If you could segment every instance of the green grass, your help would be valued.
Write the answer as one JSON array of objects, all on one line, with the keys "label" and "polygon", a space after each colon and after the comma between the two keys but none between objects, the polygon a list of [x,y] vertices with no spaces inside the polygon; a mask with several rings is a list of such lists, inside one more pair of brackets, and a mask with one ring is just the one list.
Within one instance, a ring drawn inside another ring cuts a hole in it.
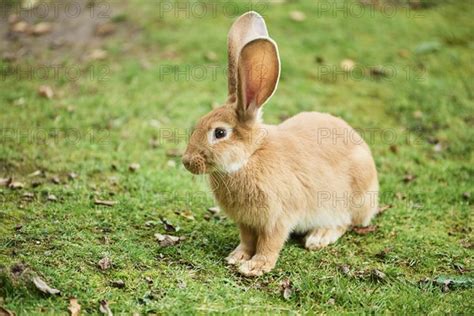
[{"label": "green grass", "polygon": [[[84,74],[74,81],[65,76],[28,79],[13,73],[0,80],[0,177],[12,176],[26,185],[23,190],[0,189],[0,304],[19,315],[67,313],[68,297],[77,297],[85,314],[99,313],[99,300],[106,299],[114,313],[203,314],[207,313],[252,314],[323,313],[474,314],[473,286],[458,286],[444,292],[440,285],[418,281],[443,275],[473,280],[473,222],[472,197],[463,197],[464,191],[473,194],[473,165],[474,113],[473,90],[474,8],[466,1],[432,2],[433,6],[420,10],[397,9],[388,16],[381,11],[362,7],[356,2],[338,2],[342,10],[309,1],[286,1],[280,4],[210,3],[205,11],[186,5],[179,15],[175,9],[161,11],[157,1],[131,0],[117,23],[127,23],[139,30],[127,40],[118,35],[105,42],[109,56],[105,61],[79,64]],[[282,60],[282,75],[278,91],[266,106],[265,119],[273,124],[301,111],[322,111],[341,116],[363,133],[372,149],[377,164],[381,186],[381,204],[393,206],[373,221],[379,229],[367,235],[347,234],[334,245],[317,252],[307,252],[297,240],[288,241],[273,272],[253,280],[242,277],[225,265],[223,258],[238,244],[238,233],[232,222],[225,218],[205,219],[206,209],[214,204],[204,179],[187,173],[177,158],[166,156],[168,150],[185,148],[188,128],[216,102],[222,102],[226,95],[226,33],[234,18],[253,7],[265,17],[271,35],[278,43]],[[187,238],[180,245],[161,249],[154,239],[154,233],[164,233],[161,217],[180,227],[176,234]],[[48,284],[62,291],[62,296],[48,297],[38,292],[28,279],[32,275],[40,275]],[[40,84],[51,84],[57,95],[50,101],[36,94]],[[348,75],[340,70],[340,61],[349,58],[357,63],[355,74]],[[293,293],[287,301],[281,294],[280,282],[287,277],[292,281]],[[385,66],[389,76],[376,79],[367,72],[374,66]],[[288,11],[301,10],[308,16],[304,22],[291,21]],[[117,200],[118,204],[112,207],[93,205],[94,198]],[[102,272],[96,263],[108,255],[114,266]],[[42,65],[40,60],[24,59],[20,64],[30,70]],[[190,209],[196,218],[193,222],[176,213]],[[18,277],[10,269],[20,264],[28,269]],[[113,288],[110,281],[121,279],[127,284],[123,289]],[[382,281],[370,276],[375,268],[387,275]],[[128,171],[129,164],[136,162],[142,166],[136,173]],[[217,53],[216,62],[204,58],[209,51]],[[64,57],[64,69],[78,62]],[[27,177],[36,170],[43,170],[46,176]],[[403,182],[405,174],[416,175],[415,181]],[[31,202],[22,196],[26,191],[35,194]],[[58,197],[58,202],[47,201],[48,193]],[[160,143],[156,149],[149,144],[154,137]],[[72,171],[79,175],[72,181],[66,175]],[[59,176],[61,184],[51,183],[52,176]],[[434,139],[441,144],[441,151],[434,150]],[[348,275],[340,270],[345,264],[351,269]]]}]

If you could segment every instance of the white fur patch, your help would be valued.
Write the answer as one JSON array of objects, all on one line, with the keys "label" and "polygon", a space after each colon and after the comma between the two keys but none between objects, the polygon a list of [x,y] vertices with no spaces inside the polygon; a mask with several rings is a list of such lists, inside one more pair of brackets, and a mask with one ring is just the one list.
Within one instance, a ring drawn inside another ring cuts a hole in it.
[{"label": "white fur patch", "polygon": [[262,115],[263,117],[263,112],[262,108],[260,108],[257,110],[256,119],[258,123],[262,123],[263,122]]},{"label": "white fur patch", "polygon": [[223,166],[226,172],[228,173],[232,173],[236,172],[242,168],[247,162],[247,160],[243,160],[245,161],[241,161],[233,162],[225,166]]},{"label": "white fur patch", "polygon": [[309,214],[299,220],[295,226],[294,231],[298,233],[304,233],[318,227],[323,228],[334,228],[346,226],[351,223],[351,217],[349,213],[345,211],[338,210],[322,209],[318,209],[311,212],[305,214]]},{"label": "white fur patch", "polygon": [[236,146],[232,146],[234,147],[230,148],[223,153],[219,160],[219,167],[221,171],[228,173],[232,173],[236,172],[246,165],[248,161],[247,157],[242,149]]}]

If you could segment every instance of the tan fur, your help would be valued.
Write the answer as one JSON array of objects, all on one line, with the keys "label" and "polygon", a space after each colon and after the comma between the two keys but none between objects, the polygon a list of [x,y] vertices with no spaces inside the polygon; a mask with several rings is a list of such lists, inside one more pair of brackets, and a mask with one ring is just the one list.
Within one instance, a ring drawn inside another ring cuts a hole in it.
[{"label": "tan fur", "polygon": [[[237,45],[242,50],[229,55],[240,56],[238,71],[234,81],[229,80],[229,86],[234,84],[246,88],[230,87],[228,91],[236,91],[237,95],[229,98],[226,104],[214,110],[200,120],[191,138],[182,162],[192,173],[208,173],[211,188],[220,207],[239,225],[241,243],[226,259],[231,264],[238,264],[240,272],[248,276],[260,275],[271,270],[275,265],[280,251],[291,232],[307,233],[305,241],[307,249],[318,249],[336,241],[350,225],[368,225],[378,208],[378,184],[376,168],[369,148],[359,135],[344,121],[328,114],[312,112],[301,113],[276,126],[261,123],[259,117],[260,109],[273,92],[277,84],[279,71],[278,53],[268,49],[273,41],[257,38],[263,45]],[[209,138],[218,125],[230,126],[227,138],[209,143]],[[246,76],[255,68],[267,70],[251,76],[262,76],[248,80]],[[252,18],[262,18],[254,13],[247,13],[246,20],[253,25]],[[253,57],[264,49],[268,51],[259,58]],[[255,43],[255,39],[250,36],[247,41]]]}]

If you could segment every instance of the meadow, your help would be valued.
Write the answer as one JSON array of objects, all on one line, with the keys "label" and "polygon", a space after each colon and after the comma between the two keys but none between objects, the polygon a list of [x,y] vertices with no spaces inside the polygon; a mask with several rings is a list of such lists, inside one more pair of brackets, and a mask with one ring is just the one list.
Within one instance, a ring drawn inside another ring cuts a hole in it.
[{"label": "meadow", "polygon": [[[80,2],[78,14],[56,10],[53,2],[44,2],[49,15],[39,14],[40,7],[18,7],[14,1],[2,6],[0,65],[0,306],[18,315],[67,314],[72,298],[76,298],[83,314],[147,314],[185,315],[192,314],[474,314],[473,255],[474,97],[473,87],[474,7],[469,1],[290,1],[188,1],[116,0]],[[238,230],[225,215],[207,210],[215,205],[205,177],[192,175],[183,168],[180,158],[195,120],[226,100],[227,32],[234,19],[248,10],[256,10],[265,18],[270,34],[278,44],[283,67],[278,91],[265,106],[264,121],[275,124],[301,111],[329,112],[346,120],[361,133],[371,147],[377,166],[381,187],[381,212],[369,229],[349,232],[335,244],[314,253],[304,249],[297,237],[288,241],[274,271],[257,278],[245,278],[225,264],[224,258],[238,243]],[[53,28],[41,35],[21,30],[21,20],[33,26],[46,20]],[[156,233],[184,237],[166,248],[157,241]],[[32,281],[37,276],[60,294],[43,293]]]}]

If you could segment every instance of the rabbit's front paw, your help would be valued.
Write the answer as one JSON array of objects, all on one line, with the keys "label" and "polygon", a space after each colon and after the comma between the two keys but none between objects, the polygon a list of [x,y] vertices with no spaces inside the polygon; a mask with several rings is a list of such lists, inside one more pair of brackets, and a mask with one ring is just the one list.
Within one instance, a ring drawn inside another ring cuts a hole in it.
[{"label": "rabbit's front paw", "polygon": [[226,260],[229,265],[235,265],[240,264],[250,259],[251,258],[251,254],[247,251],[245,251],[242,247],[238,246],[235,250],[230,253]]},{"label": "rabbit's front paw", "polygon": [[259,276],[263,274],[272,270],[275,265],[275,260],[270,260],[264,256],[255,255],[252,259],[245,262],[240,265],[239,270],[240,273],[246,276]]}]

